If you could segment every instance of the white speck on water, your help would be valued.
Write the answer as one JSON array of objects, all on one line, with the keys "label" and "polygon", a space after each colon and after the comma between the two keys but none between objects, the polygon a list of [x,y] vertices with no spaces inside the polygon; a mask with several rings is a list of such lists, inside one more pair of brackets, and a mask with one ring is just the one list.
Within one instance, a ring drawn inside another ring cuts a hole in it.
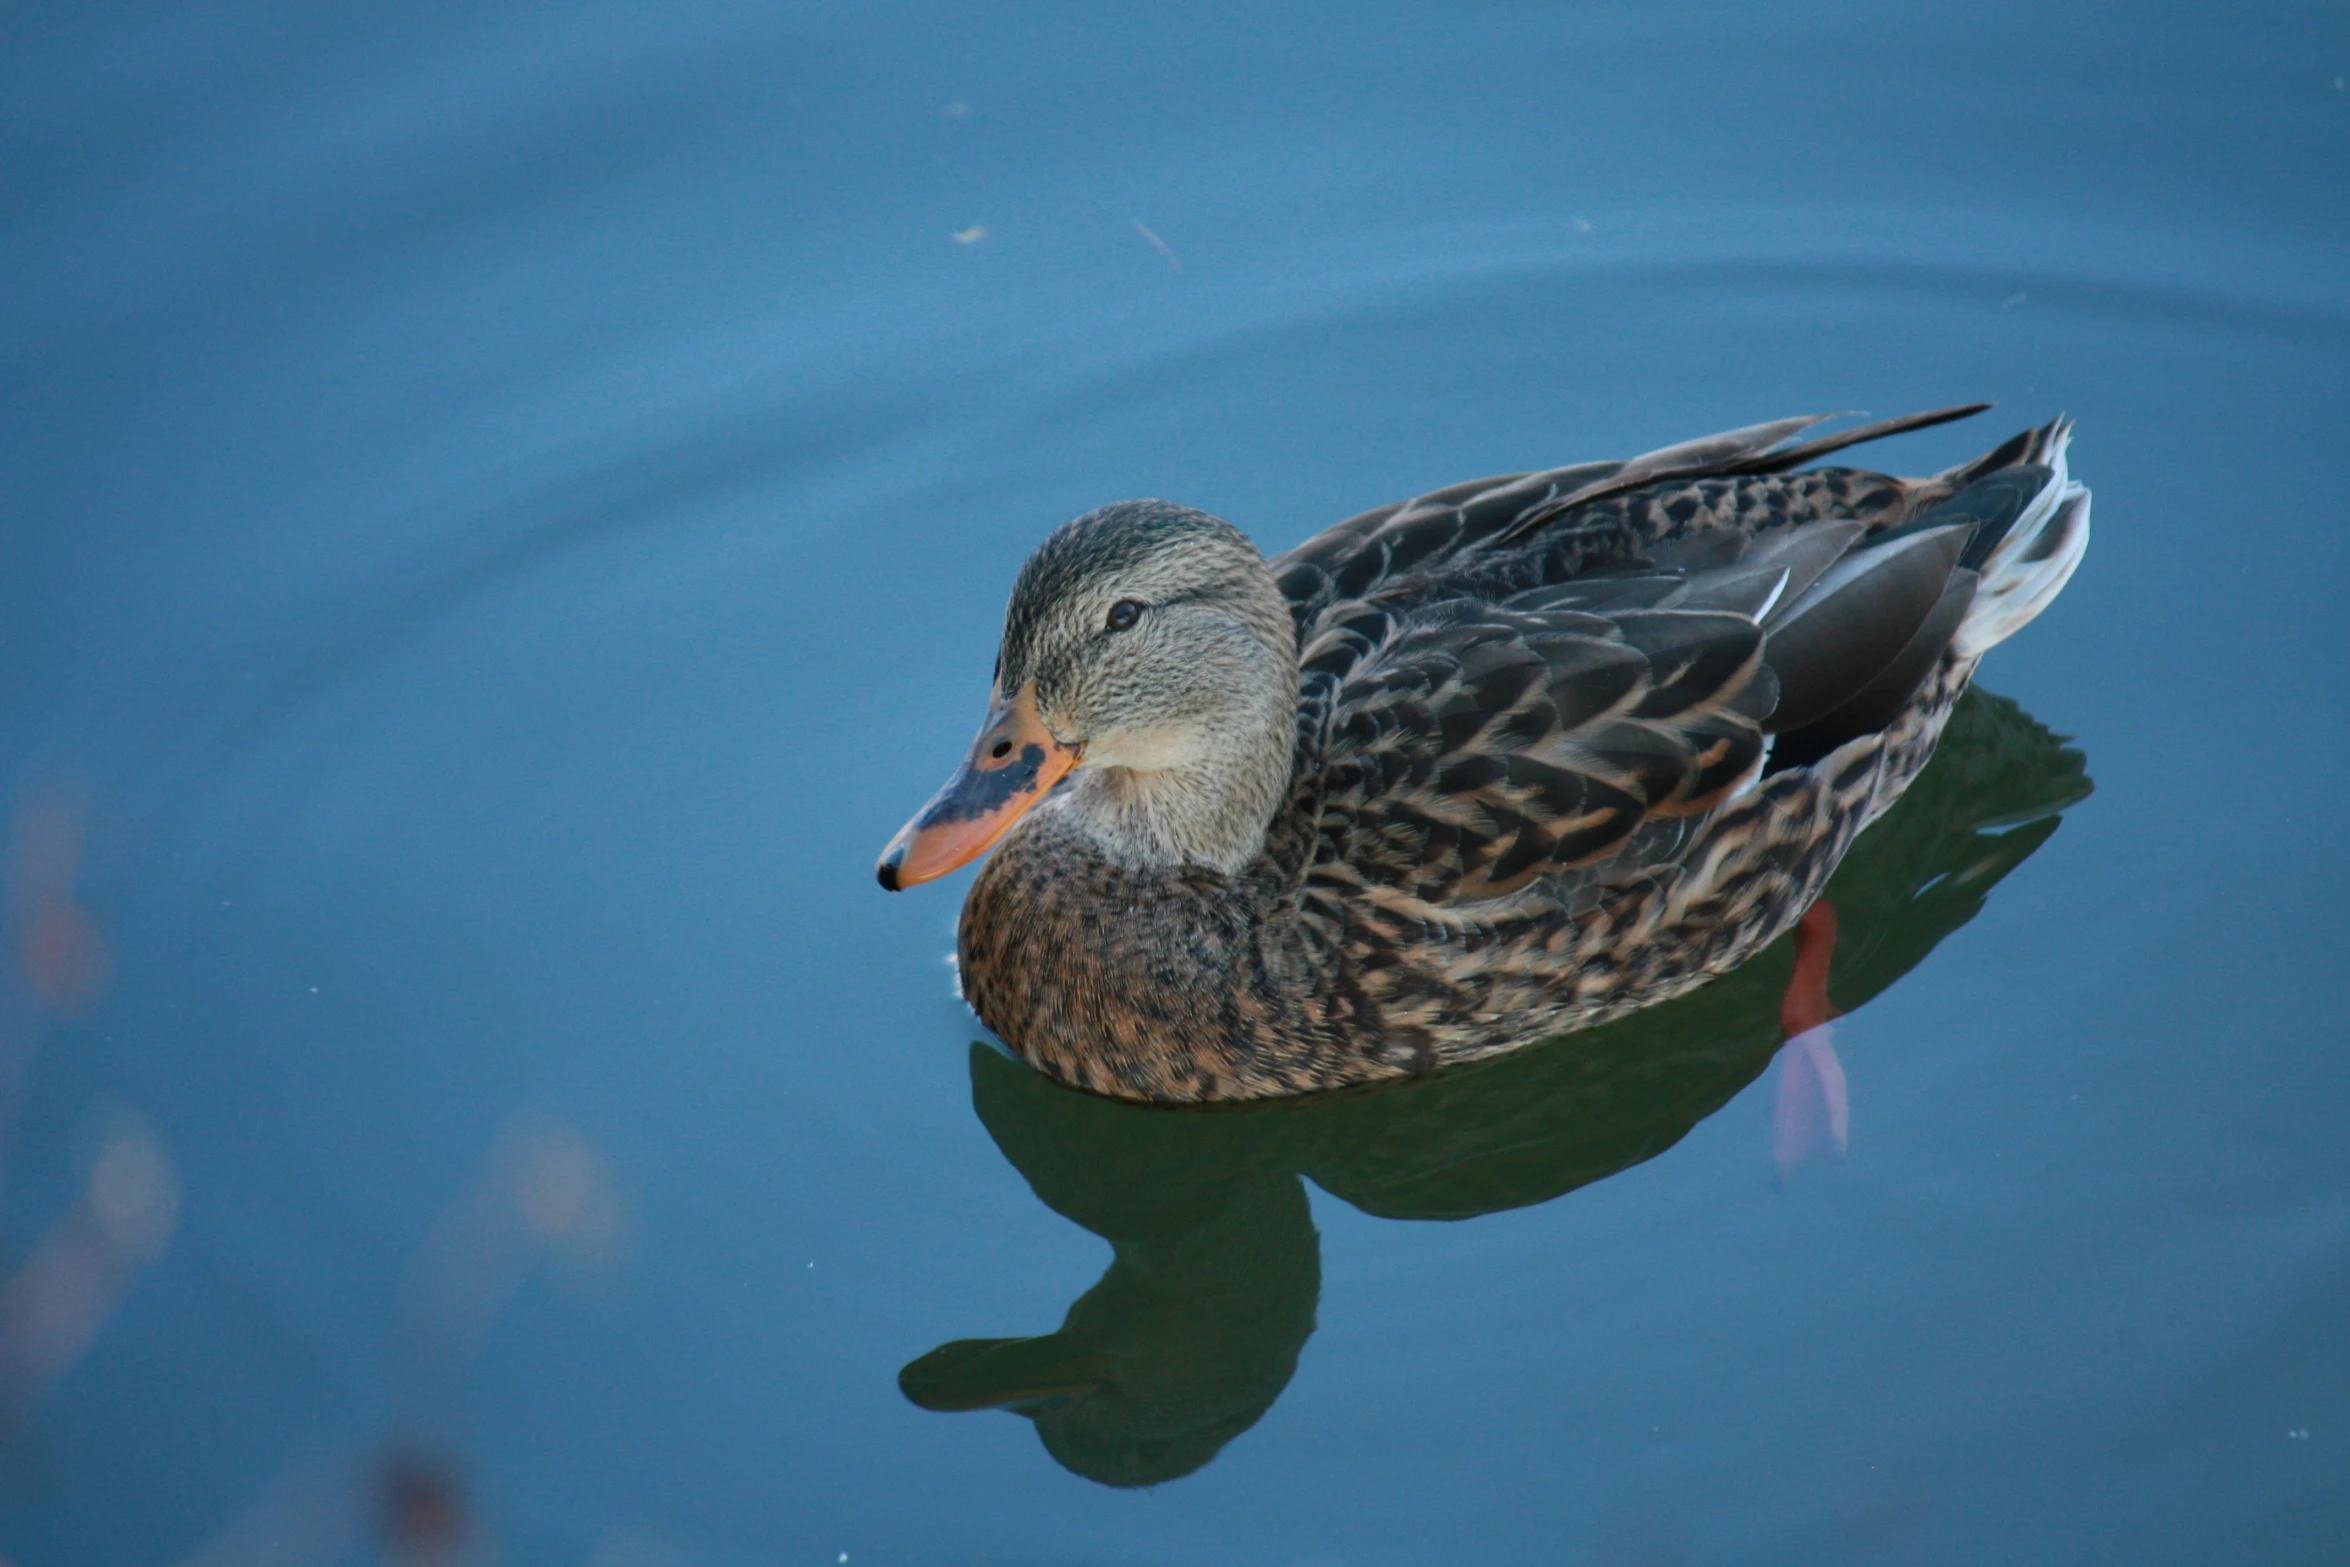
[{"label": "white speck on water", "polygon": [[309,987],[309,993],[314,995],[319,993],[319,987],[314,985],[314,986]]},{"label": "white speck on water", "polygon": [[838,1554],[837,1562],[846,1564],[849,1560],[849,1553],[843,1552]]},{"label": "white speck on water", "polygon": [[2000,308],[2004,310],[2012,308],[2026,301],[2029,293],[2020,291],[2003,300]]},{"label": "white speck on water", "polygon": [[966,246],[978,243],[987,237],[986,227],[975,224],[954,232],[951,236],[955,243]]},{"label": "white speck on water", "polygon": [[2288,1439],[2295,1441],[2306,1441],[2310,1439],[2310,1432],[2305,1428],[2294,1428],[2287,1432]]},{"label": "white speck on water", "polygon": [[1178,272],[1182,271],[1182,264],[1167,243],[1138,217],[1131,220],[1132,228],[1167,261],[1172,269]]},{"label": "white speck on water", "polygon": [[1593,226],[1586,218],[1575,216],[1570,219],[1572,228],[1578,236],[1587,236],[1593,232]]}]

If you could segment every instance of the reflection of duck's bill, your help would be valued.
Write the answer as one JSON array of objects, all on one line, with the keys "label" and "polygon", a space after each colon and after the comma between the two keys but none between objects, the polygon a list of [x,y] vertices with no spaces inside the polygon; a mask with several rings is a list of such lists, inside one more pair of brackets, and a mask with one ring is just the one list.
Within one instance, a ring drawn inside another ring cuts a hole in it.
[{"label": "reflection of duck's bill", "polygon": [[943,1345],[905,1366],[898,1375],[901,1392],[918,1407],[938,1412],[1043,1406],[1084,1398],[1100,1390],[1110,1378],[1107,1353],[1075,1350],[1056,1335],[1026,1338],[957,1340]]},{"label": "reflection of duck's bill", "polygon": [[1081,751],[1058,741],[1042,723],[1031,684],[993,707],[962,766],[887,846],[876,869],[881,887],[896,890],[943,876],[980,855],[1080,760]]}]

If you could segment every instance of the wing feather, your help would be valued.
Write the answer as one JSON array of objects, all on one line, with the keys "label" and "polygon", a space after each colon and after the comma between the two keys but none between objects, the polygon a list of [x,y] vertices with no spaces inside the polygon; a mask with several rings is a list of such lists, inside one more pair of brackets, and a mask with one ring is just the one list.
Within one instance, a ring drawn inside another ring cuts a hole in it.
[{"label": "wing feather", "polygon": [[1319,864],[1338,864],[1425,905],[1452,905],[1508,896],[1542,876],[1615,856],[1649,818],[1699,812],[1751,774],[1765,751],[1759,716],[1740,701],[1770,677],[1761,655],[1765,635],[1752,617],[1710,608],[1641,609],[1606,618],[1577,610],[1515,610],[1465,603],[1437,605],[1393,625],[1338,686],[1324,755]]},{"label": "wing feather", "polygon": [[1311,899],[1368,898],[1387,917],[1450,921],[1497,900],[1575,900],[1627,876],[1671,876],[1671,858],[1708,813],[1752,784],[1783,740],[1790,764],[1896,713],[1967,613],[1978,565],[2048,482],[2044,470],[1986,473],[1986,460],[1929,480],[1902,480],[1852,469],[1787,470],[1847,445],[1967,415],[1973,408],[1944,409],[1804,439],[1817,417],[1780,420],[1666,448],[1639,458],[1473,480],[1346,520],[1272,563],[1300,629],[1300,765],[1280,863]]}]

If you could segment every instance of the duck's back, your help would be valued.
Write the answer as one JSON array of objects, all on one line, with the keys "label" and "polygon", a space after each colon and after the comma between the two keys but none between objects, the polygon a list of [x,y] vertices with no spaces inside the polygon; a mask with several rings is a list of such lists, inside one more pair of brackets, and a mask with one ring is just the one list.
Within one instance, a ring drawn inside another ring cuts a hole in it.
[{"label": "duck's back", "polygon": [[1770,770],[1800,766],[1893,721],[1963,635],[1968,658],[2017,628],[2015,582],[1981,575],[2004,543],[2011,577],[2033,578],[2033,610],[2056,590],[2086,538],[2087,495],[2063,477],[2064,422],[2025,432],[1988,455],[1932,478],[1906,479],[1853,469],[1787,470],[1845,445],[1966,415],[1964,408],[1917,415],[1790,446],[1812,419],[1787,420],[1690,442],[1633,460],[1472,481],[1341,522],[1273,563],[1297,620],[1307,728],[1321,725],[1322,811],[1335,801],[1357,841],[1320,850],[1375,870],[1388,846],[1429,853],[1376,879],[1438,904],[1509,895],[1537,875],[1588,866],[1615,853],[1643,825],[1699,817]]}]

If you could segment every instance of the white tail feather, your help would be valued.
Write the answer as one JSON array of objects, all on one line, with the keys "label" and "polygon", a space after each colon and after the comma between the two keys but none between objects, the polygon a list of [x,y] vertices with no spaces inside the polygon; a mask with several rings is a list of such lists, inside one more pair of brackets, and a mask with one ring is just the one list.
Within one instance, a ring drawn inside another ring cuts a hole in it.
[{"label": "white tail feather", "polygon": [[1952,649],[1963,658],[1977,658],[2027,625],[2056,597],[2081,561],[2090,535],[2090,491],[2067,476],[2066,454],[2071,432],[2068,422],[2054,427],[2046,450],[2036,458],[2053,470],[2051,479],[2027,507],[1981,569],[1982,580],[1973,603],[1954,640]]}]

